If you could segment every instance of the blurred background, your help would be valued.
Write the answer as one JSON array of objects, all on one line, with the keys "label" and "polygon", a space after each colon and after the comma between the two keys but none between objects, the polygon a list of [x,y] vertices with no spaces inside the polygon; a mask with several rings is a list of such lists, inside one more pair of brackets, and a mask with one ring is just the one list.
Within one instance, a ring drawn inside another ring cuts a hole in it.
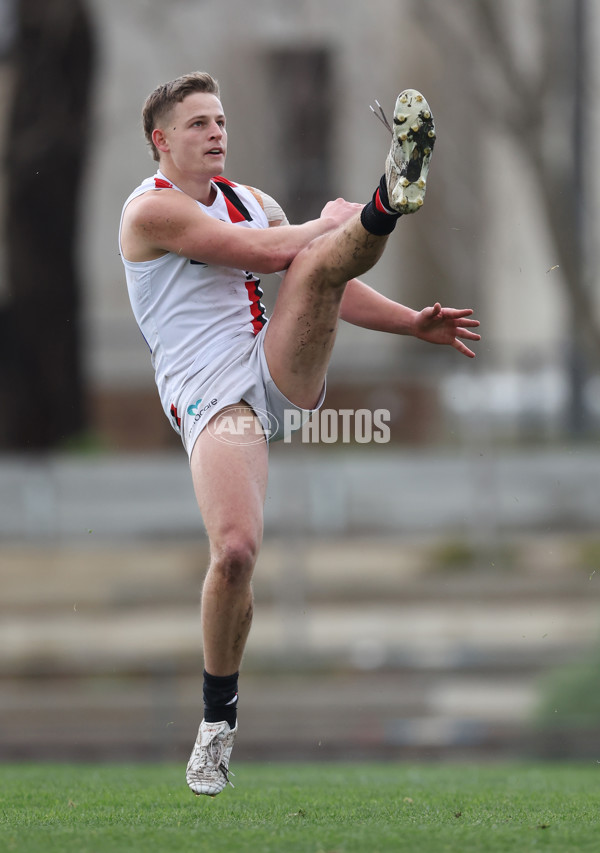
[{"label": "blurred background", "polygon": [[[123,199],[155,167],[145,148],[140,119],[142,102],[156,85],[191,70],[208,70],[219,79],[230,132],[227,177],[263,188],[279,200],[293,223],[316,216],[331,196],[366,202],[381,174],[390,138],[368,109],[377,98],[391,116],[398,91],[409,86],[423,90],[435,113],[438,137],[424,211],[401,222],[380,264],[365,279],[384,293],[417,309],[434,302],[475,309],[483,336],[473,363],[450,350],[343,326],[331,366],[327,407],[391,411],[389,444],[283,444],[272,446],[264,548],[255,574],[256,611],[241,682],[239,758],[414,758],[534,756],[600,760],[600,308],[598,294],[600,175],[596,154],[600,88],[599,0],[369,0],[254,0],[0,0],[0,130],[3,148],[0,214],[0,752],[1,758],[187,758],[201,714],[199,594],[208,554],[184,452],[160,409],[146,347],[130,312],[116,239]],[[265,277],[266,301],[272,305],[277,285]]]}]

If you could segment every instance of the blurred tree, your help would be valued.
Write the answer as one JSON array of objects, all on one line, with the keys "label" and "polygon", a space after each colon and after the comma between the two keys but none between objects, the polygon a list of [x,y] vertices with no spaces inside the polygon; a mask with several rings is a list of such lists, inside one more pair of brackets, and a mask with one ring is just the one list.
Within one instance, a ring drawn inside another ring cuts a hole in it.
[{"label": "blurred tree", "polygon": [[4,145],[7,180],[4,203],[8,300],[2,311],[0,334],[2,350],[0,393],[0,447],[37,451],[55,447],[81,432],[86,423],[81,361],[77,261],[78,201],[85,157],[94,52],[92,33],[85,0],[19,0],[16,4],[17,30],[12,52],[13,96],[7,119],[7,133]]},{"label": "blurred tree", "polygon": [[580,658],[549,670],[541,678],[539,686],[539,700],[535,716],[545,757],[558,759],[571,758],[581,752],[583,742],[583,754],[589,755],[590,742],[598,741],[600,710],[600,648],[594,647]]},{"label": "blurred tree", "polygon": [[567,368],[571,381],[570,427],[573,433],[584,432],[583,386],[585,355],[600,359],[600,325],[586,271],[585,200],[584,159],[586,154],[584,97],[586,78],[585,61],[586,0],[566,4],[559,0],[531,0],[525,5],[521,2],[500,3],[495,0],[460,0],[459,8],[452,2],[441,4],[435,0],[418,0],[413,8],[436,40],[471,67],[467,100],[476,103],[479,123],[511,135],[537,190],[571,310],[573,348],[567,355]]}]

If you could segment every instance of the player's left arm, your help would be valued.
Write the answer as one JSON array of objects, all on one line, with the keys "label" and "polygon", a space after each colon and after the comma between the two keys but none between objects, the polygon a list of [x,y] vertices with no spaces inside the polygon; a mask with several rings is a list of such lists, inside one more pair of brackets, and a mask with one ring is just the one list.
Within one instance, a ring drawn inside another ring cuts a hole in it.
[{"label": "player's left arm", "polygon": [[479,326],[479,321],[471,318],[472,309],[443,308],[439,302],[418,312],[382,295],[358,279],[352,279],[346,286],[340,309],[340,318],[351,324],[378,331],[412,336],[431,343],[451,346],[461,353],[471,358],[476,355],[462,340],[479,341],[481,336],[471,330]]}]

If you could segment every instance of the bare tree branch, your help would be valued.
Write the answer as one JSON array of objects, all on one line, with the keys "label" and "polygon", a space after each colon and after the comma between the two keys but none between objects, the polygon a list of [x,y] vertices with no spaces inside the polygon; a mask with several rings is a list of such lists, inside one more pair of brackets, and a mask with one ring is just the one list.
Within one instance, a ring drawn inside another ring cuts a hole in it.
[{"label": "bare tree branch", "polygon": [[[420,0],[414,8],[436,40],[451,45],[450,50],[458,55],[468,54],[479,71],[472,76],[473,94],[486,121],[512,134],[529,173],[533,177],[546,219],[548,232],[556,250],[566,294],[573,312],[578,318],[589,347],[600,357],[600,328],[595,312],[592,296],[585,284],[580,245],[575,226],[578,199],[574,197],[573,176],[575,169],[572,140],[563,135],[571,133],[569,120],[555,121],[555,115],[569,115],[573,106],[568,90],[562,91],[559,84],[573,74],[574,50],[562,21],[556,19],[559,13],[568,15],[571,11],[546,0],[537,0],[534,13],[541,32],[538,66],[535,74],[527,74],[517,63],[509,32],[501,20],[507,11],[505,5],[497,0],[466,0],[461,5],[463,13],[459,23],[452,3],[439,4],[430,0]],[[547,143],[548,132],[562,135],[562,151],[573,151],[571,163],[563,161],[558,168]],[[502,95],[493,99],[486,87],[492,79]]]}]

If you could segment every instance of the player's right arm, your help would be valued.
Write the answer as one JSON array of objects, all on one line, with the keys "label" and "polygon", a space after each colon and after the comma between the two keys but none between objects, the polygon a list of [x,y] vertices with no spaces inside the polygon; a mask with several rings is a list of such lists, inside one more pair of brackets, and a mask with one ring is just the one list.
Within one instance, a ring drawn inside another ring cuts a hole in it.
[{"label": "player's right arm", "polygon": [[299,225],[262,229],[248,229],[214,219],[206,214],[191,197],[176,190],[163,189],[150,191],[132,200],[125,210],[121,238],[122,247],[125,258],[133,262],[155,259],[169,252],[211,264],[252,270],[258,273],[272,273],[287,268],[298,252],[316,238],[350,219],[362,207],[339,199],[326,205],[319,219]]}]

